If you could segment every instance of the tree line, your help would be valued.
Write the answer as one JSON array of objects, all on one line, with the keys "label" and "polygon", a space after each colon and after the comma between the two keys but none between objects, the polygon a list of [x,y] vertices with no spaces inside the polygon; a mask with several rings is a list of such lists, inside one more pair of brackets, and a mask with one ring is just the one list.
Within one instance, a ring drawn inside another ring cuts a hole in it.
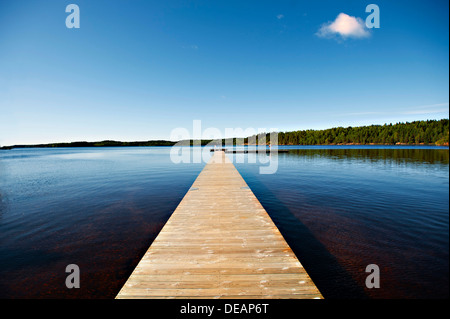
[{"label": "tree line", "polygon": [[419,121],[391,124],[354,127],[339,127],[322,130],[303,130],[288,132],[278,132],[278,145],[328,145],[351,144],[385,144],[389,145],[402,144],[425,144],[448,145],[449,141],[449,119],[443,119],[441,120],[435,120]]},{"label": "tree line", "polygon": [[[402,123],[353,127],[338,127],[321,130],[302,130],[286,132],[274,132],[278,134],[278,145],[346,145],[350,144],[361,145],[373,144],[384,145],[409,144],[424,145],[449,145],[449,119],[436,120],[418,121]],[[244,144],[249,145],[265,143],[270,145],[270,133],[261,133],[250,137],[215,140],[202,140],[195,143],[191,140],[181,141],[178,145],[240,145]]]},{"label": "tree line", "polygon": [[5,146],[0,148],[1,149],[24,148],[45,148],[68,147],[105,147],[128,146],[171,146],[175,144],[175,142],[161,140],[141,141],[127,142],[108,140],[103,140],[105,141],[91,142],[83,141],[56,143],[43,144],[23,145],[19,145]]},{"label": "tree line", "polygon": [[[449,145],[449,119],[417,121],[402,123],[353,127],[338,127],[321,130],[302,130],[286,132],[278,132],[278,145],[312,145],[379,144],[391,145],[404,144]],[[181,145],[230,145],[255,144],[265,137],[265,143],[270,143],[270,133],[261,133],[261,134],[243,138],[236,138],[224,140],[186,140],[177,142],[164,140],[158,140],[126,142],[108,140],[97,142],[85,142],[57,143],[30,145],[17,145],[0,147],[0,149],[22,148],[35,147],[101,147],[124,146],[172,146],[176,144]]]}]

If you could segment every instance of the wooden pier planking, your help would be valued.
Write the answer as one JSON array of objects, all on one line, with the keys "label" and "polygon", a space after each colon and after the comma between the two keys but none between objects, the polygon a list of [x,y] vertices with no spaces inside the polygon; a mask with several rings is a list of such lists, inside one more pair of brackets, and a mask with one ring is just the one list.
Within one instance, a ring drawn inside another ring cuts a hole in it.
[{"label": "wooden pier planking", "polygon": [[267,213],[234,166],[223,151],[216,151],[202,171],[115,298],[139,298],[246,298],[250,299],[267,298],[323,298],[321,294]]}]

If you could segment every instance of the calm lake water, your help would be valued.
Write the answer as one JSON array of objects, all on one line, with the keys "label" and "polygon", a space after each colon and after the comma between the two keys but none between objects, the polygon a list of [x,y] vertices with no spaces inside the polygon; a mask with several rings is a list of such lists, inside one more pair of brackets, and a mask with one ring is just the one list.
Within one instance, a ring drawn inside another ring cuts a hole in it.
[{"label": "calm lake water", "polygon": [[[228,154],[241,174],[267,211],[318,287],[326,298],[449,298],[449,148],[427,147],[377,147],[365,146],[312,147],[283,147],[290,152],[278,154],[276,174],[259,174],[265,156],[252,154]],[[202,169],[205,163],[173,163],[170,158],[170,147],[121,147],[107,148],[17,149],[0,151],[0,298],[114,298],[138,262]],[[78,264],[81,274],[81,289],[66,289],[67,264]],[[365,285],[368,264],[377,264],[380,270],[380,288],[368,289]]]}]

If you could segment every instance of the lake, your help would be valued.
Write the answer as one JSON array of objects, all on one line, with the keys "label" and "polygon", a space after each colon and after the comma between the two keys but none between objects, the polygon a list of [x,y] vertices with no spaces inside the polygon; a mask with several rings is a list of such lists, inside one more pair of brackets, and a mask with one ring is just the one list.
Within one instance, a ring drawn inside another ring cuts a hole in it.
[{"label": "lake", "polygon": [[[277,165],[275,174],[259,174],[267,155],[247,154],[227,154],[275,223],[325,298],[449,298],[449,149],[444,147],[410,146],[279,146],[288,152],[275,155]],[[114,298],[141,258],[204,166],[205,162],[175,163],[171,160],[170,147],[107,147],[101,148],[48,148],[0,150],[0,298]],[[67,289],[65,267],[70,264],[79,265],[81,276],[79,289]],[[380,288],[367,288],[365,282],[368,275],[366,266],[376,264],[380,271]],[[201,148],[190,148],[195,153],[201,152]]]}]

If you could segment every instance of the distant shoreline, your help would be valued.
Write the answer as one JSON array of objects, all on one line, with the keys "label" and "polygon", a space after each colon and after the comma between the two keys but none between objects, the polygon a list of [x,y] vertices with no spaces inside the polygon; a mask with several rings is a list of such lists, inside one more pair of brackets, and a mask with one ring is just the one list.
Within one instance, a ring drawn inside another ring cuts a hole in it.
[{"label": "distant shoreline", "polygon": [[[329,129],[319,130],[303,130],[277,133],[277,141],[276,145],[284,146],[295,145],[345,146],[356,145],[412,145],[449,146],[449,119],[418,121],[402,123],[353,127],[337,127]],[[93,142],[80,141],[67,143],[56,143],[25,145],[13,145],[0,147],[0,149],[27,148],[46,148],[69,147],[108,147],[131,146],[173,146],[177,144],[181,146],[206,145],[215,145],[219,146],[228,145],[236,145],[240,146],[251,145],[270,145],[271,133],[260,133],[260,134],[242,138],[231,138],[210,140],[184,140],[178,141],[156,140],[127,142],[108,140]]]},{"label": "distant shoreline", "polygon": [[[151,145],[125,145],[128,143],[124,143],[124,145],[93,145],[98,142],[92,142],[91,145],[59,145],[49,144],[27,145],[17,145],[0,147],[0,150],[22,149],[29,148],[84,148],[89,147],[93,148],[112,147],[172,147],[177,143],[173,143],[172,145],[163,144],[159,145],[155,144]],[[422,143],[418,144],[408,143],[402,143],[390,144],[386,143],[382,144],[370,143],[365,144],[357,143],[348,143],[344,144],[279,144],[276,146],[400,146],[398,147],[407,146],[418,146],[441,147],[449,147],[449,143],[439,144],[428,144]],[[232,144],[223,144],[222,147],[251,146],[259,146],[256,144]],[[207,146],[214,146],[214,144],[189,145],[179,145],[182,146],[191,146],[189,147],[198,146],[204,147]],[[270,144],[259,144],[262,145],[270,146]],[[70,143],[60,143],[63,144],[72,144]]]}]

